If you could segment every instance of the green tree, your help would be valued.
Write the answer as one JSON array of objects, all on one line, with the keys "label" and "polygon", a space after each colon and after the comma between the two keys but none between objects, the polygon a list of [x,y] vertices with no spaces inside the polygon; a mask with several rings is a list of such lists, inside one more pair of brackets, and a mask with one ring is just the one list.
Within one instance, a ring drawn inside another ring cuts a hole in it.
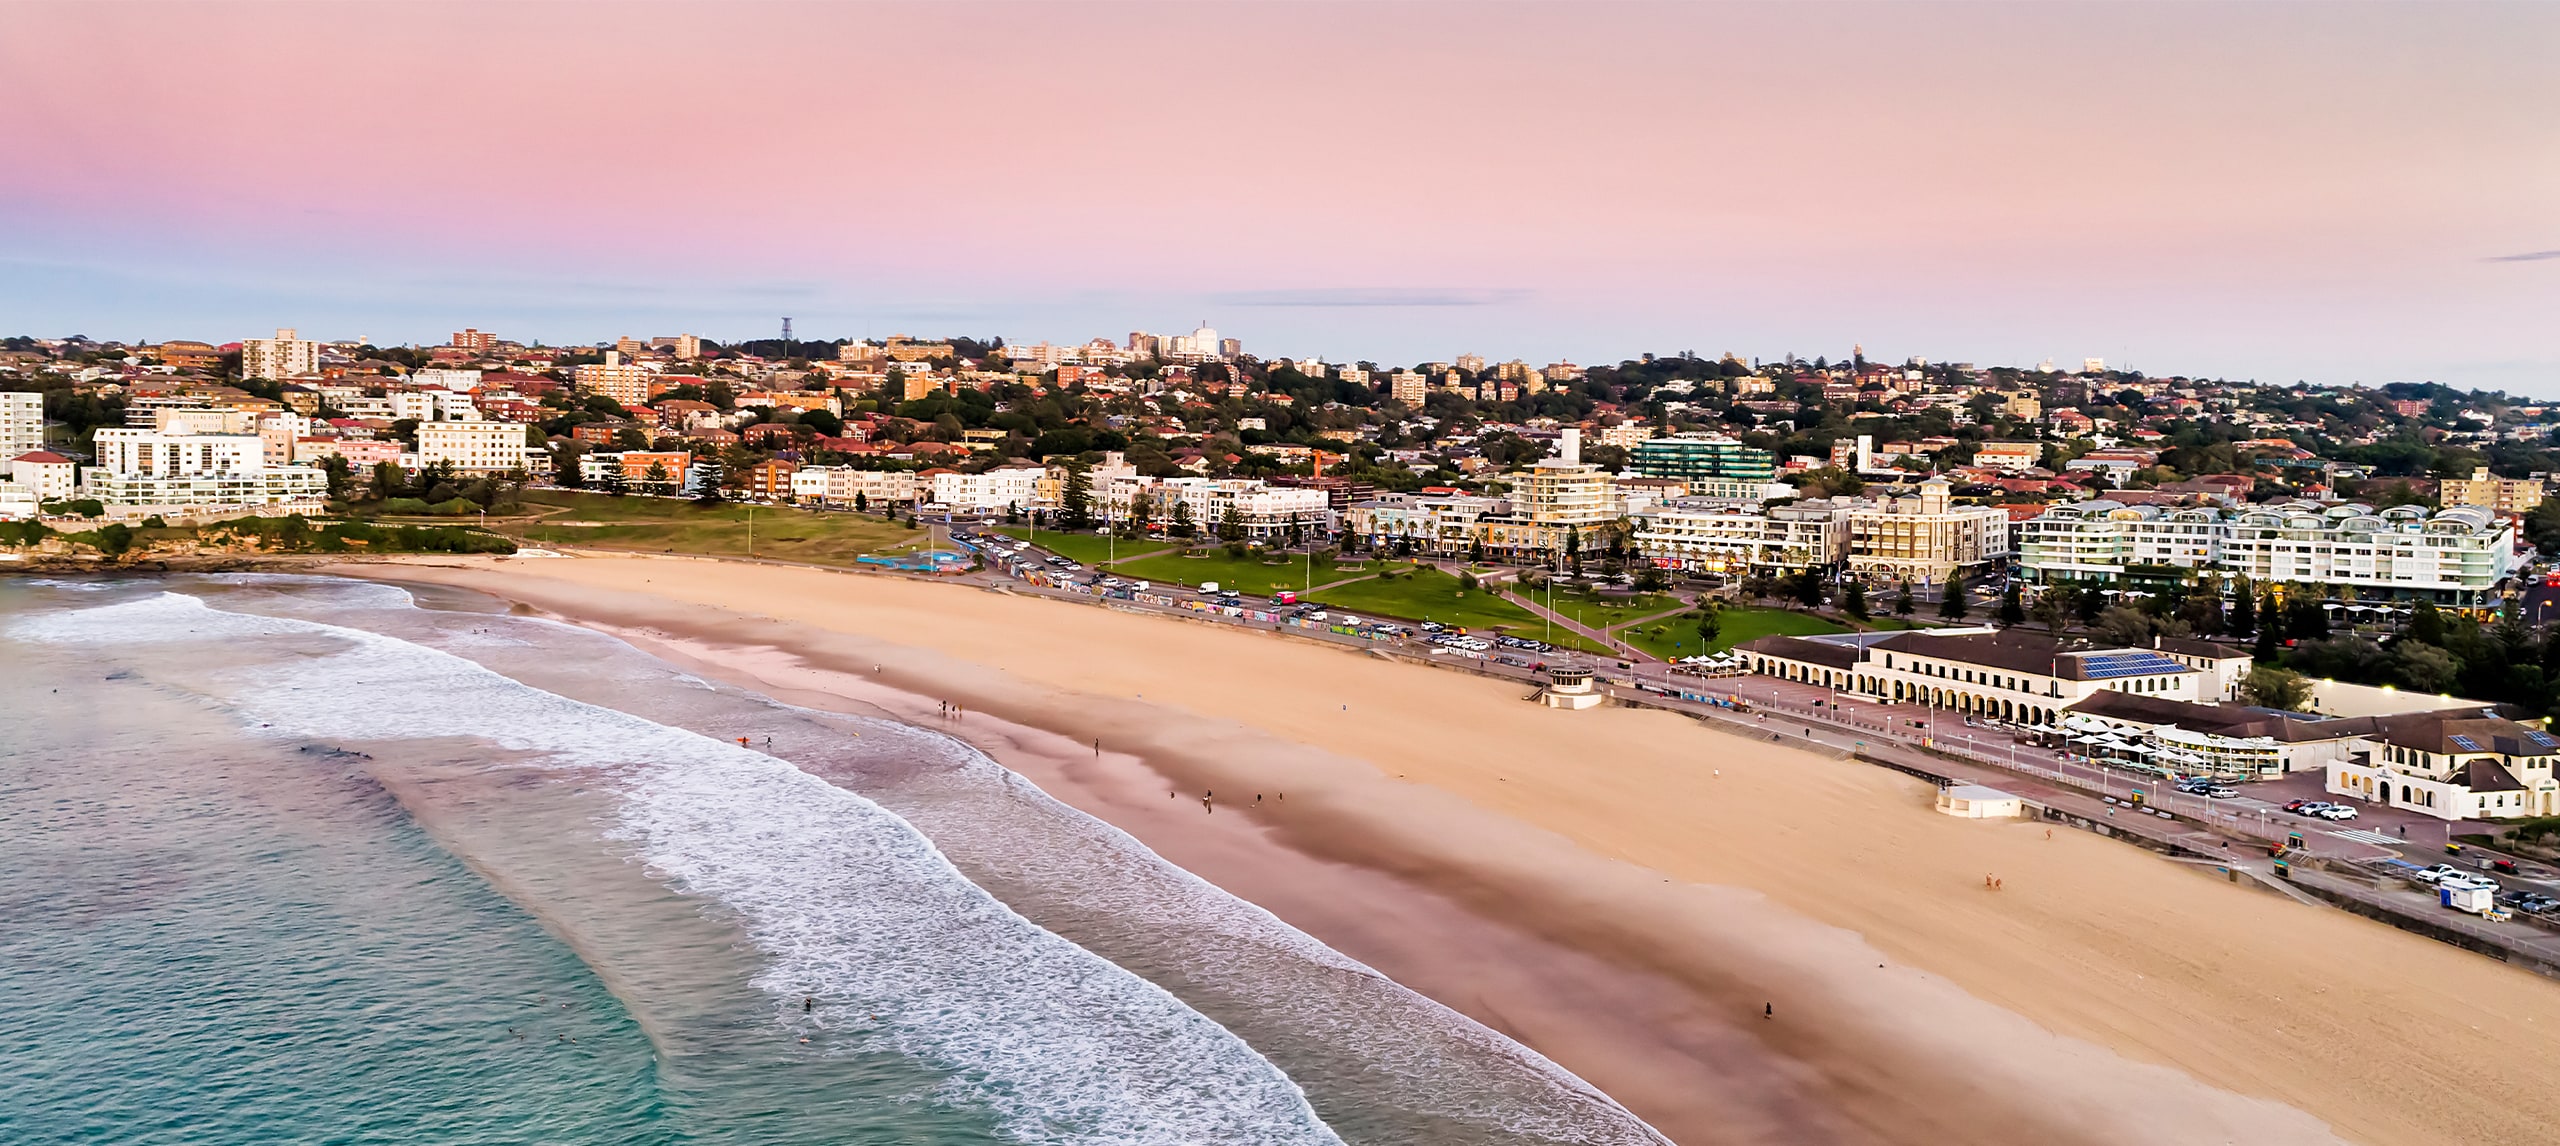
[{"label": "green tree", "polygon": [[1791,579],[1788,593],[1809,609],[1819,609],[1824,602],[1826,594],[1826,585],[1818,569],[1808,566]]},{"label": "green tree", "polygon": [[1840,607],[1845,614],[1862,622],[1870,618],[1865,589],[1862,581],[1852,579],[1844,585],[1840,598]]},{"label": "green tree", "polygon": [[1950,575],[1943,588],[1939,617],[1951,621],[1961,621],[1967,616],[1970,607],[1967,595],[1966,580],[1960,571]]},{"label": "green tree", "polygon": [[664,494],[670,491],[672,484],[669,472],[661,461],[652,461],[642,476],[642,492],[653,494]]},{"label": "green tree", "polygon": [[1906,576],[1900,580],[1898,590],[1892,606],[1896,616],[1909,617],[1916,613],[1916,599],[1909,580]]},{"label": "green tree", "polygon": [[1081,463],[1070,463],[1062,492],[1061,518],[1064,527],[1071,530],[1091,529],[1094,520],[1092,486],[1088,470]]},{"label": "green tree", "polygon": [[868,498],[866,492],[857,490],[854,500],[854,508],[857,513],[868,513]]},{"label": "green tree", "polygon": [[2021,589],[2014,583],[2008,587],[2001,600],[1996,619],[1998,624],[2005,629],[2025,622],[2026,616],[2023,605]]},{"label": "green tree", "polygon": [[1714,647],[1721,630],[1721,608],[1711,603],[1697,615],[1696,627],[1701,643],[1702,651]]},{"label": "green tree", "polygon": [[1198,531],[1187,499],[1176,500],[1169,529],[1175,537],[1187,540],[1195,536]]},{"label": "green tree", "polygon": [[2406,635],[2408,640],[2444,648],[2447,642],[2447,629],[2443,615],[2432,602],[2421,601],[2415,606]]},{"label": "green tree", "polygon": [[2307,677],[2270,665],[2258,665],[2251,670],[2241,685],[2242,696],[2252,704],[2289,711],[2299,710],[2310,698],[2310,683]]},{"label": "green tree", "polygon": [[102,554],[111,559],[120,558],[132,549],[136,535],[132,528],[122,523],[112,523],[97,530],[92,534],[93,544]]}]

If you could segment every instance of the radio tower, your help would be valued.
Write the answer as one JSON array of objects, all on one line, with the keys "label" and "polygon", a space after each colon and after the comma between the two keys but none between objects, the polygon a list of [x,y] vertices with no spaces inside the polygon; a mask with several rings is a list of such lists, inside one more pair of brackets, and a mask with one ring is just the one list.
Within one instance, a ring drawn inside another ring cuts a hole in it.
[{"label": "radio tower", "polygon": [[786,315],[782,320],[782,329],[781,336],[783,344],[781,357],[790,357],[794,356],[792,325],[792,318]]}]

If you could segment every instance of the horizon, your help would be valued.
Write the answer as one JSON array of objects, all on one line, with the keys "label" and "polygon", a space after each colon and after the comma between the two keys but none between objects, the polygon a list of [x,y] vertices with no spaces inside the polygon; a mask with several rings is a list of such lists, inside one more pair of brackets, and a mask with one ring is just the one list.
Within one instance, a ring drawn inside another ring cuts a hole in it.
[{"label": "horizon", "polygon": [[[228,342],[291,326],[311,338],[430,344],[465,326],[562,346],[688,332],[725,342],[777,337],[783,313],[811,335],[955,334],[1068,344],[1208,322],[1263,359],[1618,361],[1640,354],[1829,359],[2076,365],[2276,384],[2417,382],[2560,398],[2560,353],[2536,336],[2560,306],[2560,123],[2560,75],[2545,65],[2560,13],[2547,7],[1909,6],[725,7],[616,5],[296,7],[19,5],[0,10],[0,123],[32,158],[0,173],[0,305],[25,332]],[[95,81],[91,43],[112,43],[113,83]]]}]

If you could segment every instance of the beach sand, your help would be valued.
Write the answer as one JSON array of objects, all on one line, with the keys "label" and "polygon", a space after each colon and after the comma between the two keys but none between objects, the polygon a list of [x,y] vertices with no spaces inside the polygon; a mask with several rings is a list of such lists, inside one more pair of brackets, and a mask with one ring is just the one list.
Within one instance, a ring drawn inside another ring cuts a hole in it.
[{"label": "beach sand", "polygon": [[895,578],[682,559],[585,557],[547,560],[441,559],[344,567],[351,574],[472,587],[627,636],[707,672],[791,701],[937,721],[943,700],[971,714],[943,724],[1064,799],[1358,959],[1532,1046],[1605,1090],[1679,1142],[2545,1142],[2560,1122],[2560,984],[2342,912],[2309,907],[2083,832],[1936,816],[1925,784],[1885,770],[1750,740],[1673,714],[1628,708],[1566,713],[1523,703],[1521,686],[1251,631]]}]

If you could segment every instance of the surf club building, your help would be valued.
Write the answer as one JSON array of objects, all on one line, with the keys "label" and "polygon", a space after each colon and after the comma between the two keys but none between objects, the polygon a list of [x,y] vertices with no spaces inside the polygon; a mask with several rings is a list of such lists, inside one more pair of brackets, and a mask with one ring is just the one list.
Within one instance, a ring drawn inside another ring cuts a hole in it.
[{"label": "surf club building", "polygon": [[2217,678],[2158,648],[2091,647],[2031,631],[1975,629],[1959,631],[1903,632],[1864,645],[1786,636],[1763,637],[1739,646],[1756,674],[1823,686],[1857,697],[1888,703],[1913,704],[1991,720],[2058,726],[2067,710],[2102,691],[2191,702],[2209,699]]}]

